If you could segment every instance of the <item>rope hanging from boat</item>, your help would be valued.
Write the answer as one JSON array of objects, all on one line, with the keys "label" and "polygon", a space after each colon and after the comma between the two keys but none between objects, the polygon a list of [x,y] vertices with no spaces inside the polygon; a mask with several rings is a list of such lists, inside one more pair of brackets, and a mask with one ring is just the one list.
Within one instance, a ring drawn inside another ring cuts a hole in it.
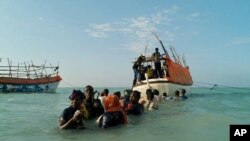
[{"label": "rope hanging from boat", "polygon": [[[193,86],[194,85],[202,88],[205,88],[211,90],[218,90],[225,91],[227,90],[219,89],[220,88],[228,88],[242,90],[250,91],[250,88],[237,87],[229,86],[218,84],[211,83],[201,82],[194,82]],[[233,91],[228,91],[231,92]],[[207,86],[204,86],[205,85]]]},{"label": "rope hanging from boat", "polygon": [[63,78],[62,82],[66,84],[65,85],[69,86],[67,87],[77,88],[79,87],[77,87],[73,84],[67,81],[66,82]]}]

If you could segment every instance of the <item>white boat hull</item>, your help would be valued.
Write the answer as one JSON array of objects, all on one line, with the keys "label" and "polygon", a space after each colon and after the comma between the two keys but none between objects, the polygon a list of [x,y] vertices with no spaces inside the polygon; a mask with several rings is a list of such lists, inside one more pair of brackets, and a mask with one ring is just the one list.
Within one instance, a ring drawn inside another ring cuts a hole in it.
[{"label": "white boat hull", "polygon": [[186,91],[185,95],[188,95],[190,92],[190,86],[192,85],[183,85],[169,82],[167,79],[161,78],[157,78],[159,79],[149,79],[148,82],[146,80],[142,81],[141,80],[141,84],[139,84],[133,87],[133,91],[134,90],[140,91],[142,96],[145,96],[146,92],[146,90],[150,88],[152,89],[156,89],[158,90],[160,95],[164,95],[162,94],[165,93],[169,96],[175,96],[175,92],[180,90],[185,89]]},{"label": "white boat hull", "polygon": [[60,81],[56,82],[55,82],[43,84],[0,84],[0,92],[29,92],[46,93],[55,93],[58,86],[60,82]]}]

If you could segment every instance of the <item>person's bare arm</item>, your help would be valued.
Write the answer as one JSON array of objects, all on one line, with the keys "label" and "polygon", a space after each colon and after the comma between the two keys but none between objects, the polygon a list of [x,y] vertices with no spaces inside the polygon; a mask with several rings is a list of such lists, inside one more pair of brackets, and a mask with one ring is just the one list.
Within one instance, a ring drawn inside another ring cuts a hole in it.
[{"label": "person's bare arm", "polygon": [[59,120],[59,127],[61,130],[66,129],[71,126],[75,121],[76,123],[76,118],[74,117],[72,117],[68,122],[64,122],[66,121],[61,117]]}]

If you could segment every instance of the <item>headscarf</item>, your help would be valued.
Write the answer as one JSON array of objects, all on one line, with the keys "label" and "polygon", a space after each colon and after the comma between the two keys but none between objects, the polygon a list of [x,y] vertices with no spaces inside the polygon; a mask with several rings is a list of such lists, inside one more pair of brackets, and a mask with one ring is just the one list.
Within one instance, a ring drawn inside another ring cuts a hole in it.
[{"label": "headscarf", "polygon": [[116,112],[118,111],[122,112],[123,116],[123,124],[127,123],[127,119],[126,115],[119,102],[119,100],[117,96],[113,94],[111,95],[106,96],[103,100],[103,105],[106,113],[107,112]]}]

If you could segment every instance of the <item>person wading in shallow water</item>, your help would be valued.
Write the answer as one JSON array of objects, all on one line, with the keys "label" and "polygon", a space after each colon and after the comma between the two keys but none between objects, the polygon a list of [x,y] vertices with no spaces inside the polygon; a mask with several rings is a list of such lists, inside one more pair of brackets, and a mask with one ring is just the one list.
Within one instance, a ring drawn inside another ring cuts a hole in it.
[{"label": "person wading in shallow water", "polygon": [[59,119],[59,127],[61,130],[64,129],[83,129],[84,127],[83,118],[88,118],[88,112],[84,104],[83,103],[84,97],[83,93],[79,90],[73,90],[72,94],[69,97],[70,101],[71,99],[71,104],[68,108],[64,109],[64,110]]},{"label": "person wading in shallow water", "polygon": [[84,89],[84,94],[86,98],[86,107],[89,113],[89,119],[91,119],[97,117],[98,117],[104,113],[104,109],[102,105],[102,103],[100,99],[95,99],[94,96],[95,93],[93,87],[91,85],[87,85]]},{"label": "person wading in shallow water", "polygon": [[130,98],[130,100],[131,102],[127,104],[127,108],[126,106],[125,111],[127,114],[138,115],[140,115],[144,113],[144,109],[143,104],[142,106],[139,102],[140,96],[141,98],[141,93],[138,91],[132,91]]},{"label": "person wading in shallow water", "polygon": [[117,95],[113,94],[111,95],[109,95],[104,98],[103,101],[105,111],[103,115],[101,116],[100,117],[97,122],[98,122],[98,126],[101,128],[107,128],[113,126],[115,126],[121,124],[126,124],[127,122],[127,118],[125,112],[121,106],[119,102],[119,99]]}]

